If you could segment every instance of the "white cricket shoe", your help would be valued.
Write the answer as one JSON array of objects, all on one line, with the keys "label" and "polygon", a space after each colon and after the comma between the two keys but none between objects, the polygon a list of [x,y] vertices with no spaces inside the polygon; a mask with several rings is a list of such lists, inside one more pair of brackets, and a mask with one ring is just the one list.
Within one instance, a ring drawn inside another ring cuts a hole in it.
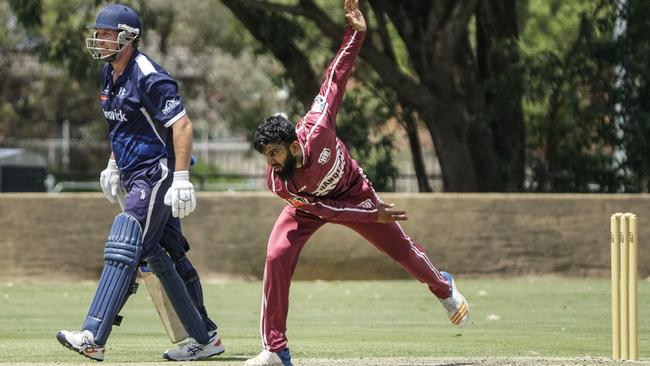
[{"label": "white cricket shoe", "polygon": [[168,349],[164,351],[163,356],[166,359],[172,361],[193,361],[206,359],[213,356],[222,354],[225,350],[219,337],[217,331],[209,332],[209,340],[207,344],[201,344],[192,338],[189,338],[188,342],[181,343],[176,349]]},{"label": "white cricket shoe", "polygon": [[459,327],[463,327],[469,319],[469,305],[464,296],[457,290],[455,282],[452,276],[447,272],[442,271],[441,274],[450,282],[452,289],[451,295],[447,298],[439,300],[448,313],[448,317],[453,324]]},{"label": "white cricket shoe", "polygon": [[105,347],[96,344],[94,340],[94,335],[89,330],[77,331],[72,331],[62,330],[57,333],[57,340],[64,346],[86,357],[100,362],[104,360]]},{"label": "white cricket shoe", "polygon": [[245,366],[293,366],[291,362],[291,358],[289,348],[287,348],[283,351],[277,352],[271,352],[267,350],[263,350],[256,356],[250,359],[245,362]]}]

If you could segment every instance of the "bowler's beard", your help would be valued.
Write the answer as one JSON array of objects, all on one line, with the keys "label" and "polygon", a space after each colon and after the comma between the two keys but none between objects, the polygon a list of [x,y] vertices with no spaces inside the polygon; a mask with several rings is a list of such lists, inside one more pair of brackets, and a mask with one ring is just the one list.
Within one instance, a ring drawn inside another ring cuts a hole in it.
[{"label": "bowler's beard", "polygon": [[277,173],[281,180],[286,181],[294,176],[296,172],[296,168],[297,160],[291,153],[288,153],[285,161],[280,172],[279,170]]}]

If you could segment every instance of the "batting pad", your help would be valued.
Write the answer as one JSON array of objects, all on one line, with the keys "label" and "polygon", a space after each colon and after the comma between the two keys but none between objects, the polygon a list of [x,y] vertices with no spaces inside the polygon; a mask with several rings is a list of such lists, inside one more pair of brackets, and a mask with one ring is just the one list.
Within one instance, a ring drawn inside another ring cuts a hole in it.
[{"label": "batting pad", "polygon": [[204,305],[203,292],[198,273],[189,260],[184,256],[181,258],[176,260],[175,263],[176,268],[180,276],[185,282],[189,294],[193,300],[204,320],[204,321],[209,332],[217,329],[216,324],[209,318]]},{"label": "batting pad", "polygon": [[142,231],[139,222],[126,213],[119,213],[114,220],[104,249],[104,268],[92,303],[82,329],[91,331],[95,336],[95,342],[99,345],[104,345],[110,333],[114,320],[123,304],[138,265],[141,252]]},{"label": "batting pad", "polygon": [[185,329],[188,335],[196,340],[199,344],[206,344],[209,340],[208,331],[205,323],[202,317],[189,294],[184,282],[179,275],[171,258],[158,246],[152,255],[146,258],[147,263],[152,272],[157,276]]}]

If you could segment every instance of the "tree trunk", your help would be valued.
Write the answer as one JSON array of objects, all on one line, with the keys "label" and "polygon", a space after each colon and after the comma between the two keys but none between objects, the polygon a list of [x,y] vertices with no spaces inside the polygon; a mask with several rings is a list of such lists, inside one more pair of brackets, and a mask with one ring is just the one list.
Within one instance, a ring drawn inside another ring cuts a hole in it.
[{"label": "tree trunk", "polygon": [[[244,25],[258,41],[270,50],[277,60],[283,64],[286,73],[293,84],[293,91],[305,108],[309,109],[320,87],[319,80],[316,76],[307,57],[293,42],[293,35],[287,32],[293,27],[287,26],[288,20],[279,16],[275,16],[271,19],[266,12],[251,7],[239,0],[221,0]],[[276,22],[281,24],[268,24],[271,22]]]},{"label": "tree trunk", "polygon": [[443,174],[443,180],[445,191],[456,192],[466,192],[487,191],[488,184],[481,186],[470,148],[471,140],[469,132],[469,122],[462,102],[450,97],[443,98],[437,97],[435,101],[431,101],[426,105],[417,105],[418,110],[423,117],[435,146],[436,151]]},{"label": "tree trunk", "polygon": [[418,133],[417,123],[412,111],[407,109],[402,113],[404,127],[407,133],[415,172],[417,179],[419,192],[432,192],[432,189],[429,183],[422,153],[422,151]]},{"label": "tree trunk", "polygon": [[[425,2],[374,0],[381,2],[405,44],[414,68],[419,78],[419,87],[413,94],[404,89],[413,87],[406,85],[402,86],[388,82],[398,93],[403,103],[417,110],[427,126],[434,142],[442,170],[446,191],[502,191],[503,187],[499,173],[493,135],[484,117],[485,105],[477,74],[475,59],[469,44],[467,25],[478,4],[478,0]],[[372,65],[372,59],[365,58]]]},{"label": "tree trunk", "polygon": [[516,4],[515,0],[481,0],[476,13],[477,23],[477,49],[478,71],[480,83],[484,86],[484,92],[486,103],[486,118],[493,133],[499,173],[503,179],[505,191],[523,191],[524,177],[525,151],[525,128],[521,101],[523,92],[521,73],[517,67],[520,60],[517,42],[519,32],[517,23]]}]

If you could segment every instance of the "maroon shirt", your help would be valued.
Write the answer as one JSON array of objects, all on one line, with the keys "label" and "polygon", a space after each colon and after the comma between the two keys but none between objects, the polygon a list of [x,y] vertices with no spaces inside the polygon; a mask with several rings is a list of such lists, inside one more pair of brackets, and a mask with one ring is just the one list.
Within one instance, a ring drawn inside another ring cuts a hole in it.
[{"label": "maroon shirt", "polygon": [[337,221],[377,221],[377,210],[376,206],[378,199],[370,183],[365,177],[357,162],[351,158],[346,146],[336,136],[335,123],[347,82],[365,37],[365,32],[358,32],[347,26],[341,47],[328,68],[325,80],[310,110],[296,126],[296,131],[303,156],[303,166],[297,170],[294,177],[286,181],[279,178],[270,165],[267,170],[267,182],[270,190],[293,206],[300,210],[328,220]]}]

